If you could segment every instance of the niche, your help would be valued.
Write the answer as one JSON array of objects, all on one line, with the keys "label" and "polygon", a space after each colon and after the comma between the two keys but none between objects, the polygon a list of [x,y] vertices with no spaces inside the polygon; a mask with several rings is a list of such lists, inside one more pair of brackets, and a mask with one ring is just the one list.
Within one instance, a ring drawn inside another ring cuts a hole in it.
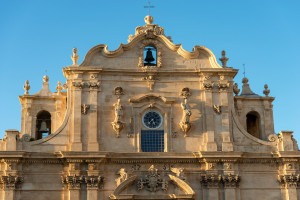
[{"label": "niche", "polygon": [[246,116],[247,132],[251,134],[251,135],[255,137],[260,138],[260,118],[259,113],[251,111],[253,112],[249,112]]},{"label": "niche", "polygon": [[149,46],[144,47],[144,66],[156,66],[157,64],[157,51],[155,47],[153,46],[147,45]]},{"label": "niche", "polygon": [[44,111],[40,111],[37,115],[36,122],[36,134],[35,138],[36,140],[41,139],[47,137],[50,133],[51,135],[51,115],[48,111],[42,110]]}]

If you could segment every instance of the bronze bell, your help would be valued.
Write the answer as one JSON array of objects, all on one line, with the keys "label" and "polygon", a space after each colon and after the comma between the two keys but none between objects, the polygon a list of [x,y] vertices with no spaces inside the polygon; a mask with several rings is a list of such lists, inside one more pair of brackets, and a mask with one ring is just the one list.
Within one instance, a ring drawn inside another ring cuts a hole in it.
[{"label": "bronze bell", "polygon": [[147,63],[150,63],[154,61],[155,60],[152,54],[152,52],[150,48],[148,48],[146,53],[146,57],[144,61]]},{"label": "bronze bell", "polygon": [[39,131],[42,133],[48,132],[47,124],[45,120],[44,119],[41,123]]}]

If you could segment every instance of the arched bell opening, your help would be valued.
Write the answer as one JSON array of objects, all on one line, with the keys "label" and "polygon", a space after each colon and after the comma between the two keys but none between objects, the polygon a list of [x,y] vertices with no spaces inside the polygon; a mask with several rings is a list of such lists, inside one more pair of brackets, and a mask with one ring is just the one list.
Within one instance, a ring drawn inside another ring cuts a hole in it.
[{"label": "arched bell opening", "polygon": [[145,47],[144,48],[144,66],[156,66],[157,64],[157,49],[153,46],[149,45]]},{"label": "arched bell opening", "polygon": [[36,134],[35,138],[36,140],[41,139],[47,137],[50,133],[51,135],[51,114],[47,111],[43,110],[38,113],[36,119]]},{"label": "arched bell opening", "polygon": [[247,132],[251,134],[253,136],[259,138],[261,138],[260,129],[260,118],[259,113],[251,111],[253,112],[249,112],[246,116]]}]

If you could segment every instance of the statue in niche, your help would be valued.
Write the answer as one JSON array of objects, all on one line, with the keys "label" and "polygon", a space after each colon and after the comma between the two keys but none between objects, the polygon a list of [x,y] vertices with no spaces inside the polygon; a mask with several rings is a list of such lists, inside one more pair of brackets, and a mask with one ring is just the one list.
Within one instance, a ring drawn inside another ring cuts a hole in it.
[{"label": "statue in niche", "polygon": [[120,102],[120,98],[119,100],[118,98],[117,103],[114,104],[115,110],[115,117],[114,122],[120,122],[120,119],[122,115],[123,107]]},{"label": "statue in niche", "polygon": [[187,133],[190,129],[191,128],[190,117],[192,114],[191,110],[187,102],[187,98],[184,98],[184,102],[182,104],[181,102],[181,107],[183,111],[182,120],[180,121],[179,125],[181,129],[184,133],[184,137],[188,136],[187,135]]},{"label": "statue in niche", "polygon": [[185,98],[183,103],[181,103],[181,107],[183,110],[182,122],[185,123],[190,123],[190,117],[192,114],[191,109],[190,109],[188,104],[187,103],[187,99]]},{"label": "statue in niche", "polygon": [[110,124],[112,124],[114,130],[115,130],[117,138],[118,137],[120,137],[120,133],[124,127],[123,121],[122,123],[121,121],[121,117],[123,114],[123,107],[120,102],[120,98],[118,98],[117,103],[114,104],[114,108],[115,116],[114,121]]},{"label": "statue in niche", "polygon": [[118,173],[119,177],[116,179],[115,180],[118,187],[122,182],[124,182],[126,179],[127,181],[128,175],[125,169],[123,168],[121,168]]}]

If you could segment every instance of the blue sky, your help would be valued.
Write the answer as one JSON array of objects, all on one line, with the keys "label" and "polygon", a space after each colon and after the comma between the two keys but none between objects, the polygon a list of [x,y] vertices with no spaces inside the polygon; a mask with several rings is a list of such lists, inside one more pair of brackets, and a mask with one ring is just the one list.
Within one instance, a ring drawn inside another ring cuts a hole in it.
[{"label": "blue sky", "polygon": [[[274,104],[275,133],[281,130],[293,130],[295,138],[300,142],[300,109],[299,105],[300,91],[298,84],[300,68],[300,22],[300,0],[210,0],[187,0],[183,1],[159,0],[150,1],[156,7],[150,11],[154,18],[154,22],[165,28],[166,35],[170,35],[175,43],[181,43],[185,49],[191,51],[194,45],[206,46],[214,52],[219,59],[222,49],[226,50],[229,60],[228,65],[241,70],[234,80],[241,86],[243,63],[246,67],[246,75],[249,79],[250,86],[255,93],[262,95],[263,87],[266,82],[271,90],[270,96],[276,97]],[[81,62],[89,49],[98,44],[108,44],[110,50],[116,49],[120,43],[127,43],[128,34],[133,34],[136,26],[144,25],[144,16],[148,14],[148,10],[143,7],[147,4],[147,0],[117,0],[105,1],[53,0],[49,1],[33,0],[24,1],[20,0],[0,0],[0,83],[1,87],[0,104],[0,139],[8,128],[20,130],[21,108],[18,98],[24,92],[23,87],[25,80],[29,80],[31,85],[30,94],[35,93],[41,89],[42,83],[42,77],[46,72],[50,79],[51,90],[55,91],[57,80],[65,82],[62,72],[63,67],[71,64],[70,56],[73,47],[77,47]]]}]

